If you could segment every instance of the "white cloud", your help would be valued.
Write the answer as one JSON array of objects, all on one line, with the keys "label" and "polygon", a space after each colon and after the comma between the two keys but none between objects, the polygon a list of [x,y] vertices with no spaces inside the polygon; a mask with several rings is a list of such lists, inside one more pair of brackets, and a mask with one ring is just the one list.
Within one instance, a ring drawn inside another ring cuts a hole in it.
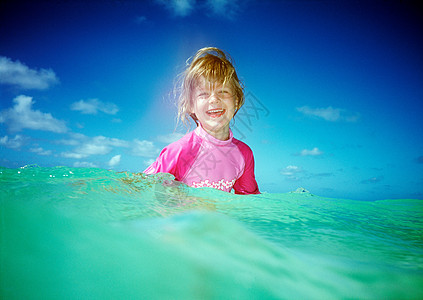
[{"label": "white cloud", "polygon": [[297,180],[299,179],[298,176],[300,173],[303,173],[303,170],[299,167],[294,165],[290,165],[281,170],[281,174],[285,176],[286,176],[287,179],[293,180]]},{"label": "white cloud", "polygon": [[382,176],[377,176],[379,177],[374,177],[367,179],[361,181],[360,183],[365,184],[374,184],[379,183],[385,178]]},{"label": "white cloud", "polygon": [[144,140],[141,141],[136,139],[133,143],[132,148],[132,154],[137,156],[146,157],[153,157],[157,156],[160,150],[154,146],[153,142]]},{"label": "white cloud", "polygon": [[75,162],[73,165],[74,167],[79,168],[96,168],[99,167],[95,164],[91,162]]},{"label": "white cloud", "polygon": [[0,123],[5,123],[8,127],[9,131],[14,132],[20,131],[26,128],[28,129],[48,131],[59,133],[67,132],[67,128],[64,121],[56,119],[49,113],[44,113],[38,110],[33,110],[31,106],[35,103],[32,98],[24,95],[21,95],[16,97],[13,101],[15,104],[12,108],[4,110],[0,112]]},{"label": "white cloud", "polygon": [[110,153],[113,149],[113,147],[129,147],[129,143],[123,140],[101,136],[97,136],[92,138],[85,136],[81,134],[73,134],[71,139],[67,140],[61,140],[60,143],[70,145],[74,145],[76,146],[74,150],[70,152],[64,152],[60,155],[67,158],[73,158],[78,159],[85,158],[92,155],[104,155]]},{"label": "white cloud", "polygon": [[145,161],[144,162],[145,165],[148,166],[149,166],[155,162],[155,159],[151,158],[152,159],[149,159]]},{"label": "white cloud", "polygon": [[72,158],[77,159],[86,158],[88,155],[76,152],[62,152],[62,157],[68,158]]},{"label": "white cloud", "polygon": [[37,70],[31,69],[25,65],[18,61],[15,62],[8,58],[0,55],[0,84],[7,84],[15,86],[24,89],[34,89],[43,90],[48,88],[52,85],[58,83],[59,81],[54,72],[50,68],[49,70],[43,69]]},{"label": "white cloud", "polygon": [[289,176],[290,176],[295,174],[301,172],[301,168],[297,166],[292,165],[290,165],[286,167],[280,172],[284,175]]},{"label": "white cloud", "polygon": [[75,102],[71,104],[71,110],[79,111],[83,114],[97,114],[98,112],[99,111],[108,114],[115,115],[119,110],[119,109],[116,104],[110,103],[105,103],[97,99],[91,99],[87,100],[82,100]]},{"label": "white cloud", "polygon": [[[204,9],[208,13],[215,15],[220,16],[231,19],[239,12],[241,5],[239,0],[208,0],[204,1],[188,0],[156,0],[155,2],[165,7],[167,10],[171,11],[174,16],[181,17],[185,17],[191,15],[197,8]],[[139,23],[145,22],[145,17],[139,17],[140,20],[136,19],[136,22]]]},{"label": "white cloud", "polygon": [[169,134],[165,135],[162,135],[157,137],[157,141],[164,143],[169,144],[178,140],[184,136],[183,134],[174,132],[174,133]]},{"label": "white cloud", "polygon": [[307,116],[315,117],[323,119],[327,121],[334,122],[340,121],[351,122],[356,122],[359,118],[359,113],[353,113],[346,111],[348,110],[338,108],[334,108],[330,106],[326,108],[312,108],[308,106],[304,106],[295,108],[300,112]]},{"label": "white cloud", "polygon": [[305,149],[300,152],[300,155],[303,156],[318,156],[323,154],[323,152],[322,152],[316,147],[315,147],[311,150],[309,150]]},{"label": "white cloud", "polygon": [[135,23],[137,24],[141,24],[146,22],[147,20],[148,19],[144,16],[137,16],[135,19]]},{"label": "white cloud", "polygon": [[171,11],[175,16],[184,17],[190,15],[193,10],[196,3],[196,1],[194,0],[156,0],[156,2],[162,5],[167,9]]},{"label": "white cloud", "polygon": [[77,150],[77,154],[82,157],[86,157],[92,155],[102,155],[107,154],[113,149],[107,144],[102,144],[94,141],[81,145]]},{"label": "white cloud", "polygon": [[62,139],[57,141],[58,144],[61,144],[69,146],[77,146],[81,144],[83,140],[88,140],[89,138],[82,134],[76,133],[69,133],[69,136],[72,138],[66,139]]},{"label": "white cloud", "polygon": [[240,7],[239,5],[239,1],[237,0],[207,0],[206,2],[206,6],[213,14],[221,16],[228,18],[233,18],[238,12]]},{"label": "white cloud", "polygon": [[38,148],[33,148],[29,149],[30,151],[38,154],[39,155],[45,156],[53,154],[51,150],[45,150],[41,147],[36,147]]},{"label": "white cloud", "polygon": [[[125,148],[130,149],[130,154],[147,158],[149,159],[157,156],[160,150],[155,146],[153,142],[145,140],[138,140],[128,141],[112,138],[102,136],[90,137],[77,133],[69,133],[69,139],[63,139],[57,142],[60,144],[69,146],[73,146],[73,149],[59,153],[62,157],[74,159],[83,159],[95,155],[106,155],[112,152],[116,148]],[[108,165],[112,167],[120,163],[121,155],[117,155],[108,160]]]},{"label": "white cloud", "polygon": [[18,149],[24,144],[26,139],[20,135],[16,135],[13,139],[8,137],[9,136],[5,136],[1,138],[0,139],[0,145],[4,146],[8,148],[14,149]]},{"label": "white cloud", "polygon": [[112,167],[113,167],[119,164],[121,159],[121,155],[116,155],[112,157],[108,163],[109,166]]},{"label": "white cloud", "polygon": [[295,181],[314,180],[321,180],[328,177],[334,176],[334,173],[330,172],[328,172],[312,173],[297,166],[293,165],[289,165],[280,171],[281,175],[286,176],[284,177],[288,180]]}]

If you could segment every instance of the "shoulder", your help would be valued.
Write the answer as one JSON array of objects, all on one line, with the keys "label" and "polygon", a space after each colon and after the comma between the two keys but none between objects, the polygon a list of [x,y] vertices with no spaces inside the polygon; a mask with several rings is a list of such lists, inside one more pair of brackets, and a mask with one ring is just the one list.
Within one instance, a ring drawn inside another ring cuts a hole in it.
[{"label": "shoulder", "polygon": [[245,157],[249,157],[253,156],[253,153],[250,147],[245,143],[235,138],[233,138],[233,142],[238,148],[243,155]]},{"label": "shoulder", "polygon": [[166,146],[162,151],[161,155],[168,157],[176,158],[178,161],[181,159],[186,162],[187,161],[191,161],[197,154],[200,148],[201,141],[194,132],[190,132],[178,140]]},{"label": "shoulder", "polygon": [[186,134],[181,138],[180,139],[169,144],[163,149],[166,149],[168,151],[172,151],[172,152],[176,151],[180,151],[188,147],[189,147],[190,144],[192,144],[194,137],[195,139],[193,132],[190,132]]}]

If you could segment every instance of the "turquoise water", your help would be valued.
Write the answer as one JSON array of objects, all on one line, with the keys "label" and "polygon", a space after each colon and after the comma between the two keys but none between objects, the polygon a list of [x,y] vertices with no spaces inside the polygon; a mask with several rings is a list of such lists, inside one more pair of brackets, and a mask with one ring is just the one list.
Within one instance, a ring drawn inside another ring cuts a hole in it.
[{"label": "turquoise water", "polygon": [[383,200],[370,202],[323,198],[307,193],[292,193],[240,196],[210,189],[194,189],[172,182],[170,177],[162,174],[147,178],[141,174],[121,173],[99,169],[79,168],[43,168],[32,166],[18,169],[0,168],[1,272],[0,276],[1,299],[156,299],[336,299],[343,298],[394,299],[423,299],[423,200]]}]

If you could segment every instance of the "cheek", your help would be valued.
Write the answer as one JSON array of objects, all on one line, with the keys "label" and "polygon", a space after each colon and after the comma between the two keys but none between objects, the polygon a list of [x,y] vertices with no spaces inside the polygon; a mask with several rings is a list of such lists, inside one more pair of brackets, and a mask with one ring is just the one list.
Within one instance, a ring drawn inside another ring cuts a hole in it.
[{"label": "cheek", "polygon": [[209,105],[207,100],[201,99],[197,99],[194,105],[194,106],[198,111],[202,111],[208,108]]},{"label": "cheek", "polygon": [[238,102],[235,98],[234,100],[231,100],[233,101],[229,103],[229,106],[235,111],[236,111],[238,106]]},{"label": "cheek", "polygon": [[195,111],[197,108],[197,104],[195,99],[192,99],[190,105],[189,110],[191,113],[195,113]]}]

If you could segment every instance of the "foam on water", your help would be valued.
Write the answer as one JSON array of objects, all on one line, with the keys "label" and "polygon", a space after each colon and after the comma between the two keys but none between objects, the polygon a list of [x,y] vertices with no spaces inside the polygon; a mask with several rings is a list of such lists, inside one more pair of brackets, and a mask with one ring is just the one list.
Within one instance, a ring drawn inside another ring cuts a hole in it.
[{"label": "foam on water", "polygon": [[0,168],[1,216],[1,256],[0,299],[120,298],[168,298],[191,299],[237,298],[316,298],[423,298],[423,202],[419,200],[387,200],[370,202],[323,198],[306,193],[269,194],[241,196],[210,189],[193,189],[172,181],[172,176],[161,174],[147,178],[141,174],[120,173],[99,169],[57,167],[53,168],[26,167],[18,169]]}]

